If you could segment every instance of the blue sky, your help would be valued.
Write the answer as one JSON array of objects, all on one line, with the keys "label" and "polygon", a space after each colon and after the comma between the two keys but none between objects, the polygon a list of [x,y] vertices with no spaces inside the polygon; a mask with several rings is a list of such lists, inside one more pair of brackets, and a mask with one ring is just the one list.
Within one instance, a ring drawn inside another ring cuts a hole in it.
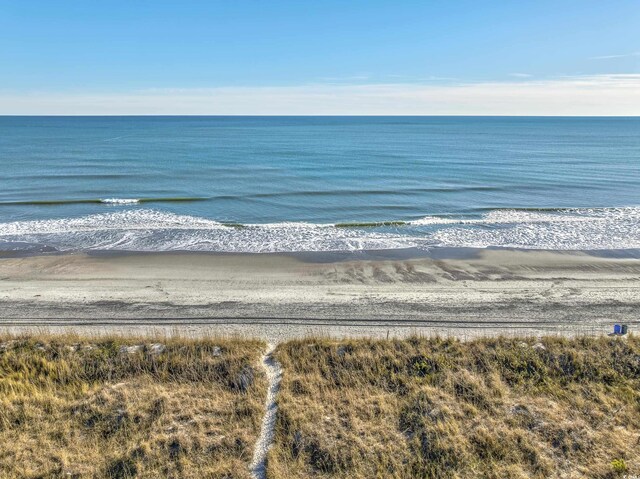
[{"label": "blue sky", "polygon": [[454,1],[250,1],[244,0],[222,1],[10,1],[0,0],[0,113],[221,113],[420,114],[640,114],[640,1]]}]

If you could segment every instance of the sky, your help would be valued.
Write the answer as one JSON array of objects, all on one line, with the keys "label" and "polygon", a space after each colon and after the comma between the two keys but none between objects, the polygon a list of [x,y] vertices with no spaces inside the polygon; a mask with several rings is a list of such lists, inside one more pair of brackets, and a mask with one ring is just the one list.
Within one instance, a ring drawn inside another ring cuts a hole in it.
[{"label": "sky", "polygon": [[135,114],[312,115],[640,115],[640,0],[435,1],[382,0],[272,0],[194,1],[0,0],[0,114]]}]

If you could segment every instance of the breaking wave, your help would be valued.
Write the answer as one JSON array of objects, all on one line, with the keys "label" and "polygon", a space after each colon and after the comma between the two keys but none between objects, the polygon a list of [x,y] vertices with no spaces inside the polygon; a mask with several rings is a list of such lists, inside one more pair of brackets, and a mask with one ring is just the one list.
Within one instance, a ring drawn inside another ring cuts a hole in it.
[{"label": "breaking wave", "polygon": [[[82,217],[0,223],[0,249],[17,248],[27,245],[60,251],[83,251],[96,250],[250,252],[347,251],[443,247],[502,247],[562,250],[623,249],[640,248],[640,206],[614,208],[518,209],[494,209],[473,217],[426,216],[415,220],[318,224],[299,222],[286,222],[263,224],[226,223],[194,216],[176,214],[148,209],[121,210]],[[108,199],[103,201],[126,205],[141,201],[133,199]]]},{"label": "breaking wave", "polygon": [[80,218],[17,222],[0,224],[0,241],[7,243],[19,243],[45,245],[60,251],[112,250],[141,251],[177,251],[262,252],[329,251],[347,251],[406,248],[418,246],[409,236],[382,232],[365,232],[355,229],[349,230],[336,228],[331,225],[319,225],[307,223],[288,222],[258,225],[225,224],[203,218],[149,210],[135,210],[93,215]]},{"label": "breaking wave", "polygon": [[102,198],[66,199],[34,200],[6,201],[0,202],[0,206],[14,206],[12,205],[39,206],[71,205],[74,204],[100,204],[123,205],[127,205],[145,203],[161,203],[184,202],[190,202],[205,201],[209,199],[205,197],[150,197],[146,198]]}]

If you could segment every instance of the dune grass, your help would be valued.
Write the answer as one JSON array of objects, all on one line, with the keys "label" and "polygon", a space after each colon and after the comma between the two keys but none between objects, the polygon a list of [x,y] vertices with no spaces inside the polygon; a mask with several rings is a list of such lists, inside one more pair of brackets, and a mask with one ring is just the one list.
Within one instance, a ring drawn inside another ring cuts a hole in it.
[{"label": "dune grass", "polygon": [[193,478],[211,477],[240,478],[249,477],[247,466],[251,458],[253,445],[259,433],[267,384],[258,363],[265,346],[260,341],[163,339],[84,338],[73,336],[55,336],[20,337],[2,336],[0,343],[0,477],[43,478],[93,478],[160,477]]},{"label": "dune grass", "polygon": [[278,346],[275,355],[285,370],[280,391],[275,443],[268,456],[268,478],[323,477],[341,478],[408,477],[510,478],[531,477],[616,477],[640,475],[640,341],[638,337],[565,339],[552,337],[541,339],[485,339],[463,342],[451,339],[345,340],[314,339],[293,341]]},{"label": "dune grass", "polygon": [[[409,478],[630,477],[640,474],[640,338],[497,338],[461,342],[453,339],[359,340],[304,339],[280,344],[274,353],[284,372],[279,394],[275,442],[268,456],[268,478],[323,477],[330,478]],[[267,384],[259,362],[265,343],[249,340],[121,338],[35,335],[22,337],[0,336],[0,478],[125,478],[129,477],[246,478],[263,413]]]}]

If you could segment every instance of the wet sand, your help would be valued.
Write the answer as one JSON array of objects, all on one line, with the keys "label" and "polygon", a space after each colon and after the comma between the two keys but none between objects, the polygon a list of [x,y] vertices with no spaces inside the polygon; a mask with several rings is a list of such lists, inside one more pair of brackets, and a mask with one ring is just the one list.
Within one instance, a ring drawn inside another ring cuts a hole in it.
[{"label": "wet sand", "polygon": [[482,250],[458,257],[382,258],[371,255],[364,259],[295,257],[271,254],[253,255],[178,254],[111,255],[107,256],[66,255],[0,259],[0,329],[14,332],[22,330],[73,331],[85,333],[112,333],[205,335],[237,335],[263,338],[273,342],[308,335],[399,337],[411,334],[443,334],[465,338],[480,335],[598,334],[610,331],[614,322],[626,322],[634,332],[640,325],[640,259],[634,258],[598,257],[586,254],[531,251]]}]

